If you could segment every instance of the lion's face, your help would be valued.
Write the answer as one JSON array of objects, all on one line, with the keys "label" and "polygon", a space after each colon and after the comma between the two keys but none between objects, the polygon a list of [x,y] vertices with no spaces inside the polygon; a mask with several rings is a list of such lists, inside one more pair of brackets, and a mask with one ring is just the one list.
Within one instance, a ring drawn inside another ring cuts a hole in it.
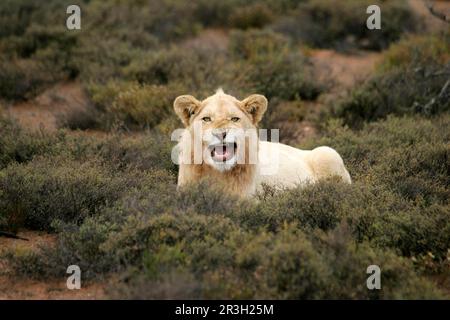
[{"label": "lion's face", "polygon": [[[223,91],[218,91],[216,94],[200,102],[191,96],[181,96],[176,99],[174,105],[175,110],[189,131],[194,143],[195,138],[201,139],[202,149],[202,159],[204,163],[220,171],[227,171],[239,164],[246,165],[249,161],[249,153],[256,152],[256,148],[251,149],[254,144],[248,142],[253,137],[257,139],[256,131],[256,127],[267,107],[267,102],[266,98],[260,95],[253,95],[241,101],[229,95],[224,94]],[[194,147],[191,152],[195,152]]]}]

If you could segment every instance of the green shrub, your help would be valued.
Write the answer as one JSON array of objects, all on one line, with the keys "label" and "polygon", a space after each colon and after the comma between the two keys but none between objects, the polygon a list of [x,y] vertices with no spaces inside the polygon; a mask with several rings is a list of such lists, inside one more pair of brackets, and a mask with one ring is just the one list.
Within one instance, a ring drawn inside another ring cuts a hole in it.
[{"label": "green shrub", "polygon": [[176,173],[178,168],[171,160],[171,152],[174,145],[167,136],[155,131],[150,131],[145,134],[129,137],[118,134],[110,137],[98,143],[95,147],[95,151],[90,152],[99,157],[121,169],[131,168],[148,171],[161,169]]},{"label": "green shrub", "polygon": [[383,56],[377,67],[377,72],[363,83],[352,90],[350,95],[338,101],[335,115],[342,118],[345,124],[353,127],[360,128],[363,122],[385,118],[389,114],[401,115],[408,114],[421,114],[427,116],[446,113],[450,110],[449,96],[450,88],[448,81],[448,75],[450,71],[450,48],[447,44],[448,32],[439,35],[410,37],[393,45]]},{"label": "green shrub", "polygon": [[[23,275],[40,278],[65,276],[64,266],[75,263],[83,267],[88,278],[104,276],[111,272],[124,272],[130,279],[129,285],[121,282],[120,289],[111,288],[111,295],[116,297],[289,298],[433,298],[444,297],[435,286],[419,276],[443,272],[450,247],[450,231],[448,203],[449,116],[437,118],[424,119],[419,116],[389,119],[365,125],[361,130],[353,131],[339,123],[331,123],[322,137],[303,143],[306,149],[322,145],[334,147],[343,157],[354,182],[351,186],[331,180],[306,187],[281,191],[267,189],[259,195],[259,201],[242,201],[224,195],[219,186],[202,183],[177,192],[175,174],[177,169],[170,160],[171,143],[168,138],[155,131],[128,137],[118,133],[104,138],[73,137],[62,134],[27,133],[9,122],[3,122],[4,167],[0,172],[0,228],[14,229],[24,227],[58,232],[58,245],[22,255],[11,254],[10,258],[16,271]],[[384,274],[382,292],[369,292],[364,285],[366,277],[365,268],[371,264],[380,265]],[[20,158],[14,155],[21,149],[25,150]],[[137,281],[141,284],[135,288],[130,286]]]},{"label": "green shrub", "polygon": [[120,93],[118,95],[111,105],[107,108],[107,112],[117,121],[123,121],[125,124],[136,125],[147,128],[151,128],[158,124],[165,118],[171,114],[172,110],[172,103],[178,95],[165,86],[149,85],[140,86],[142,85],[131,85],[127,90]]},{"label": "green shrub", "polygon": [[246,31],[233,31],[230,36],[229,50],[234,57],[245,60],[249,62],[256,59],[261,56],[274,56],[279,53],[287,51],[290,47],[289,39],[278,33],[267,30],[250,30]]},{"label": "green shrub", "polygon": [[66,131],[59,131],[55,133],[49,133],[45,131],[32,133],[23,129],[11,120],[0,118],[0,142],[3,146],[0,150],[0,170],[13,163],[25,163],[38,156],[60,156],[71,160],[84,161],[94,158],[98,158],[103,162],[113,166],[117,169],[125,169],[131,167],[141,170],[165,169],[176,173],[175,165],[171,162],[171,150],[175,143],[170,141],[169,137],[158,130],[148,131],[144,134],[137,134],[131,137],[118,133],[103,137],[93,136],[68,135]]},{"label": "green shrub", "polygon": [[57,126],[60,128],[68,128],[72,130],[78,130],[76,129],[84,130],[97,128],[100,125],[98,119],[99,114],[94,110],[80,109],[82,110],[71,110],[64,114],[63,114],[57,118]]},{"label": "green shrub", "polygon": [[[342,156],[354,181],[361,184],[360,188],[365,193],[354,197],[343,192],[355,193],[353,186],[349,189],[340,188],[327,194],[335,194],[343,199],[339,204],[339,208],[347,208],[346,199],[351,199],[350,207],[362,206],[349,216],[354,221],[358,239],[371,239],[378,243],[399,249],[406,256],[424,254],[431,252],[442,259],[447,253],[447,249],[450,245],[447,233],[442,231],[448,228],[448,201],[449,197],[448,176],[449,149],[446,142],[449,138],[448,128],[450,119],[448,115],[430,120],[418,118],[393,118],[367,125],[360,131],[356,132],[337,126],[319,140],[311,141],[301,147],[306,148],[319,145],[328,145],[334,147]],[[347,218],[349,213],[339,211]]]},{"label": "green shrub", "polygon": [[86,18],[83,20],[86,30],[92,30],[99,35],[110,35],[111,39],[118,38],[125,41],[132,40],[132,45],[141,45],[144,47],[153,42],[152,37],[166,41],[172,41],[184,37],[193,35],[199,30],[200,26],[199,22],[194,19],[194,3],[175,0],[160,0],[149,2],[144,2],[139,0],[127,1],[129,2],[113,1],[106,1],[102,2],[96,1],[86,4],[83,8]]},{"label": "green shrub", "polygon": [[277,97],[281,99],[290,100],[301,98],[312,100],[316,98],[323,90],[323,85],[317,81],[313,74],[312,65],[309,60],[298,51],[292,50],[288,41],[279,35],[272,32],[264,31],[252,31],[248,32],[236,32],[231,35],[230,50],[238,57],[244,58],[236,63],[239,82],[250,92],[258,92],[263,94],[268,98]]},{"label": "green shrub", "polygon": [[257,28],[261,28],[270,23],[274,19],[272,11],[269,7],[264,4],[260,3],[255,3],[244,7],[238,10],[234,10],[233,14],[232,14],[229,19],[230,26],[241,29]]},{"label": "green shrub", "polygon": [[117,262],[114,256],[108,255],[103,252],[99,249],[99,245],[104,242],[109,234],[115,227],[114,225],[105,220],[100,221],[97,219],[94,223],[93,219],[88,217],[85,221],[79,228],[73,225],[64,225],[60,223],[53,223],[52,226],[59,232],[60,236],[55,246],[57,250],[47,247],[40,247],[37,252],[29,251],[17,254],[9,253],[7,257],[14,269],[20,274],[27,275],[34,279],[40,279],[50,277],[59,277],[67,272],[67,266],[75,263],[82,268],[84,275],[91,279],[94,275],[98,277],[102,272],[109,271],[115,266]]},{"label": "green shrub", "polygon": [[[413,155],[416,148],[422,148],[428,145],[445,145],[445,142],[450,138],[448,129],[450,119],[447,114],[440,117],[434,117],[430,119],[423,119],[418,116],[412,117],[401,117],[403,118],[390,117],[386,120],[367,124],[359,131],[352,131],[347,127],[343,127],[341,122],[329,122],[327,128],[327,133],[320,138],[306,141],[300,147],[304,149],[310,149],[320,145],[326,145],[331,146],[336,149],[345,161],[351,175],[357,179],[361,179],[367,176],[368,182],[372,182],[378,176],[373,176],[367,175],[368,170],[373,170],[375,166],[388,165],[393,165],[384,157],[389,153],[392,157],[401,156],[407,151]],[[438,172],[443,164],[432,161]],[[378,171],[381,174],[386,167]],[[401,165],[397,160],[396,164]],[[392,170],[401,169],[399,167]],[[405,166],[409,164],[402,164]]]},{"label": "green shrub", "polygon": [[249,30],[249,31],[232,32],[228,51],[207,43],[203,45],[190,45],[184,50],[175,47],[147,54],[143,59],[129,65],[125,70],[128,77],[145,84],[184,84],[180,87],[187,92],[201,98],[208,96],[219,87],[223,87],[226,92],[243,97],[251,93],[258,92],[264,94],[269,98],[276,97],[283,99],[294,99],[298,97],[313,99],[323,90],[323,86],[315,80],[309,60],[298,52],[293,53],[288,40],[276,33],[265,31]]},{"label": "green shrub", "polygon": [[[0,68],[2,72],[0,76],[0,97],[10,100],[19,100],[32,98],[45,88],[54,83],[77,75],[78,71],[72,63],[71,58],[72,52],[77,43],[77,36],[67,31],[66,26],[41,26],[37,19],[42,12],[30,4],[29,6],[24,4],[24,8],[20,5],[16,8],[17,12],[11,13],[12,15],[25,16],[29,14],[32,21],[20,34],[0,37]],[[50,11],[52,4],[44,5]],[[64,8],[60,7],[61,12],[65,12]],[[48,19],[47,23],[51,23],[52,19]]]},{"label": "green shrub", "polygon": [[13,162],[18,162],[20,163],[32,160],[34,156],[46,154],[52,155],[56,145],[64,139],[64,134],[53,135],[44,131],[33,134],[24,130],[14,121],[6,118],[0,114],[0,169],[4,168]]},{"label": "green shrub", "polygon": [[65,10],[67,6],[62,0],[51,0],[38,4],[29,0],[4,0],[0,7],[0,38],[15,36],[20,36],[24,34],[29,26],[33,24],[44,24],[48,23],[51,27],[62,21],[64,21],[66,14]]},{"label": "green shrub", "polygon": [[79,76],[83,83],[88,84],[93,82],[102,84],[119,79],[125,78],[123,69],[125,68],[142,54],[142,49],[132,46],[129,42],[109,37],[105,37],[101,34],[94,34],[80,38],[78,47],[73,50],[72,59],[72,63],[79,73]]},{"label": "green shrub", "polygon": [[196,1],[193,15],[195,20],[200,22],[205,27],[216,27],[248,29],[249,28],[260,28],[270,23],[279,15],[284,14],[294,9],[297,5],[306,0],[287,0],[272,2],[274,1],[246,0],[232,0],[228,1],[210,0]]},{"label": "green shrub", "polygon": [[446,75],[450,70],[450,66],[430,66],[422,69],[394,70],[388,73],[375,76],[359,87],[353,90],[350,96],[340,101],[336,111],[336,116],[343,118],[345,124],[354,127],[360,127],[364,121],[373,121],[385,117],[390,114],[402,115],[419,113],[427,116],[444,113],[450,111],[450,104],[448,98],[448,93],[450,86],[446,85],[448,78]]},{"label": "green shrub", "polygon": [[7,100],[21,100],[31,98],[35,96],[48,86],[54,82],[53,74],[48,73],[43,64],[29,59],[17,59],[9,60],[0,56],[0,70],[3,70],[0,74],[0,98]]},{"label": "green shrub", "polygon": [[411,36],[394,44],[383,54],[383,58],[378,64],[378,72],[381,73],[399,68],[408,70],[419,66],[434,65],[447,65],[450,61],[450,33],[442,33],[444,34],[431,35]]},{"label": "green shrub", "polygon": [[[314,244],[318,246],[323,258],[329,266],[331,274],[331,281],[327,282],[327,289],[335,299],[441,299],[445,297],[443,293],[435,288],[431,283],[416,274],[413,269],[410,262],[406,259],[398,257],[393,251],[383,249],[375,248],[364,242],[356,244],[351,240],[348,230],[345,224],[335,229],[334,231],[324,236],[319,236],[319,243]],[[365,284],[368,275],[365,271],[369,265],[376,265],[380,266],[382,274],[382,290],[367,290]]]},{"label": "green shrub", "polygon": [[[398,257],[392,252],[375,250],[365,244],[356,246],[341,232],[322,236],[312,242],[293,228],[287,228],[276,234],[264,234],[254,235],[246,234],[234,235],[222,245],[212,250],[209,243],[199,247],[198,251],[203,253],[199,259],[227,255],[230,250],[235,250],[230,259],[224,260],[221,268],[205,268],[198,272],[189,272],[184,268],[172,268],[179,262],[185,260],[185,254],[176,246],[169,247],[163,246],[155,256],[148,256],[151,261],[149,270],[154,270],[154,261],[169,262],[171,272],[166,269],[159,277],[149,276],[140,276],[127,285],[122,285],[119,291],[115,288],[110,288],[109,293],[114,297],[131,299],[218,298],[300,299],[298,298],[315,299],[319,298],[338,299],[403,299],[407,298],[418,299],[440,298],[445,297],[428,282],[416,276],[407,261]],[[365,285],[367,275],[365,271],[370,264],[379,264],[383,266],[383,290],[368,291]],[[239,249],[234,248],[243,242]],[[199,260],[192,260],[193,265]]]},{"label": "green shrub", "polygon": [[27,26],[31,23],[32,14],[39,6],[39,4],[24,0],[21,1],[7,0],[3,2],[0,8],[0,24],[0,37],[4,37],[14,35],[18,35],[23,34]]},{"label": "green shrub", "polygon": [[99,110],[103,112],[112,105],[114,101],[120,93],[128,89],[132,85],[128,82],[122,81],[110,81],[104,84],[96,82],[91,82],[86,85],[86,89],[90,98],[95,107]]},{"label": "green shrub", "polygon": [[0,183],[1,187],[0,202],[1,212],[9,217],[10,222],[6,227],[14,229],[22,225],[28,228],[36,230],[51,230],[51,223],[55,218],[64,221],[71,221],[80,222],[87,216],[97,213],[101,208],[119,197],[121,190],[132,187],[132,183],[127,185],[125,180],[111,176],[106,169],[90,162],[80,163],[62,160],[59,167],[54,167],[54,160],[36,159],[26,165],[12,164],[2,171],[0,175]]},{"label": "green shrub", "polygon": [[[79,264],[88,268],[88,277],[128,268],[127,272],[132,279],[129,285],[122,283],[119,291],[112,291],[111,295],[129,298],[195,297],[204,298],[284,298],[293,299],[334,298],[357,299],[380,298],[438,298],[444,296],[433,285],[415,273],[411,261],[399,257],[388,248],[404,250],[405,255],[432,250],[436,253],[449,246],[450,240],[445,232],[441,233],[443,221],[449,221],[444,212],[424,216],[420,223],[423,228],[434,232],[423,233],[416,227],[414,233],[410,228],[418,222],[409,219],[422,219],[420,211],[385,190],[381,194],[377,187],[365,188],[358,184],[342,189],[342,184],[334,182],[323,183],[301,190],[294,189],[265,198],[258,203],[236,201],[223,195],[220,190],[200,184],[173,197],[174,185],[161,180],[125,196],[111,208],[96,216],[87,219],[80,227],[68,226],[61,235],[58,247],[52,251],[41,252],[38,259],[30,264],[30,260],[16,257],[17,271],[32,275],[57,276],[64,274],[63,268],[49,268],[48,261],[58,261],[59,265],[65,265],[76,256]],[[383,291],[374,293],[365,287],[366,267],[372,264],[380,265],[383,271]],[[146,294],[142,288],[155,287]],[[185,279],[176,284],[172,278]],[[172,286],[163,292],[158,289]],[[142,283],[135,289],[135,281]],[[401,207],[408,208],[400,214]],[[72,253],[64,257],[64,252]],[[183,295],[182,288],[187,288]]]},{"label": "green shrub", "polygon": [[404,198],[418,201],[421,200],[427,204],[438,203],[447,203],[450,196],[450,190],[448,190],[450,154],[450,148],[447,142],[441,141],[431,141],[410,147],[406,147],[401,150],[395,149],[384,152],[385,161],[376,168],[376,172],[382,183],[390,186]]},{"label": "green shrub", "polygon": [[124,126],[128,129],[150,129],[155,127],[164,122],[167,123],[176,116],[172,110],[173,102],[177,96],[185,93],[183,86],[179,86],[175,84],[166,85],[146,84],[141,85],[136,82],[124,82],[112,81],[104,85],[97,83],[91,83],[87,89],[95,109],[85,115],[89,117],[98,117],[97,121],[103,129],[111,129],[118,126]]},{"label": "green shrub", "polygon": [[[310,112],[303,102],[299,100],[289,101],[279,101],[275,99],[271,101],[270,107],[266,112],[262,121],[264,123],[263,127],[268,128],[279,128],[279,125],[285,122],[291,122],[296,123],[305,120],[308,116]],[[285,133],[280,130],[280,134]]]},{"label": "green shrub", "polygon": [[[226,26],[229,22],[229,18],[236,6],[235,1],[229,1],[207,0],[200,0],[196,1],[196,5],[194,11],[194,16],[196,20],[201,22],[204,26],[209,27],[213,27]],[[237,0],[238,3],[243,1]]]},{"label": "green shrub", "polygon": [[225,53],[223,49],[206,44],[197,46],[195,45],[182,49],[178,47],[172,47],[147,54],[127,67],[125,71],[128,77],[144,84],[169,85],[177,86],[194,95],[199,96],[209,95],[220,86],[227,84],[227,77],[230,72],[230,65],[226,62]]},{"label": "green shrub", "polygon": [[[317,47],[342,49],[355,48],[361,48],[375,50],[385,49],[389,44],[398,40],[405,31],[412,32],[420,29],[420,22],[414,15],[407,3],[396,1],[385,1],[351,0],[341,3],[337,6],[331,6],[327,0],[311,0],[299,5],[295,13],[277,22],[272,28],[277,31],[312,46]],[[376,4],[382,8],[382,30],[369,30],[366,26],[366,20],[368,16],[366,12],[367,6]]]}]

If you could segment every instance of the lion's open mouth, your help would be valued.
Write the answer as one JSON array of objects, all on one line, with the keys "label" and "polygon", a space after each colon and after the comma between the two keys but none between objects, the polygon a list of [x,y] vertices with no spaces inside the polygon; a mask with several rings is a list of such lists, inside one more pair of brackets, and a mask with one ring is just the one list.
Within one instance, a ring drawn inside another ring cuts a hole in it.
[{"label": "lion's open mouth", "polygon": [[236,152],[237,146],[238,145],[234,142],[235,143],[216,144],[218,145],[211,146],[211,156],[214,161],[219,162],[225,162],[233,158]]}]

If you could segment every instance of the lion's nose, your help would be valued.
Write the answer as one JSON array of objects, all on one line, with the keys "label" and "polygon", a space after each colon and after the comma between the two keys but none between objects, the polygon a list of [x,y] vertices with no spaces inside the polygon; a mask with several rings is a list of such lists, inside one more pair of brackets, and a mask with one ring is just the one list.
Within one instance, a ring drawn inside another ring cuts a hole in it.
[{"label": "lion's nose", "polygon": [[224,140],[227,134],[226,131],[221,131],[219,132],[215,132],[214,135],[215,136],[219,139],[222,140]]}]

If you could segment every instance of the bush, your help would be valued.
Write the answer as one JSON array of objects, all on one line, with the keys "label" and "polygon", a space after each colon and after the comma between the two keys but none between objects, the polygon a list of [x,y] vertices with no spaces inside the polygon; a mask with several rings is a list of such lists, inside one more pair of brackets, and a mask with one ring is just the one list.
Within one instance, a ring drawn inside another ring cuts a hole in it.
[{"label": "bush", "polygon": [[230,71],[230,67],[226,60],[224,50],[213,45],[206,44],[204,45],[193,45],[185,48],[173,47],[148,54],[142,57],[142,59],[131,64],[125,71],[128,77],[143,84],[170,85],[177,86],[193,95],[202,96],[210,93],[226,83],[227,77]]},{"label": "bush", "polygon": [[202,45],[194,44],[187,46],[184,51],[174,47],[146,55],[137,64],[133,63],[124,70],[128,77],[145,84],[172,84],[176,85],[181,84],[185,91],[198,97],[204,97],[208,96],[219,87],[223,87],[225,91],[238,96],[243,96],[256,92],[264,94],[268,97],[278,97],[282,99],[292,99],[299,97],[310,99],[316,98],[323,88],[321,84],[317,82],[313,76],[312,66],[307,58],[299,53],[293,53],[288,40],[278,34],[266,31],[249,30],[232,32],[228,51],[208,43]]},{"label": "bush", "polygon": [[[352,131],[347,127],[343,127],[341,122],[332,121],[328,123],[327,131],[321,138],[305,141],[300,147],[304,149],[310,149],[318,145],[329,145],[336,149],[346,161],[346,163],[352,176],[358,179],[368,176],[367,172],[382,163],[390,164],[384,159],[387,152],[399,156],[405,153],[405,150],[410,150],[413,155],[415,148],[424,147],[430,144],[441,145],[449,138],[449,134],[446,129],[450,122],[448,115],[443,115],[442,118],[436,117],[429,119],[423,119],[418,116],[397,118],[398,117],[390,117],[386,120],[367,124],[359,131]],[[433,161],[434,164],[439,168],[439,164]],[[367,182],[373,182],[372,179]]]},{"label": "bush", "polygon": [[[341,154],[355,183],[360,182],[365,195],[360,194],[354,198],[344,192],[354,193],[353,189],[341,189],[327,194],[341,194],[341,199],[351,199],[350,207],[361,206],[352,217],[352,221],[360,221],[355,224],[358,238],[370,239],[397,249],[407,256],[425,254],[429,251],[442,258],[446,256],[449,245],[448,238],[443,230],[449,227],[447,209],[449,196],[448,183],[448,169],[449,149],[445,142],[449,137],[447,128],[450,119],[447,115],[439,119],[426,120],[417,117],[411,118],[389,118],[388,120],[366,125],[359,133],[337,126],[321,139],[307,143],[302,147],[307,148],[319,145],[331,145]],[[344,209],[347,205],[344,200],[339,203]]]},{"label": "bush", "polygon": [[109,163],[114,165],[119,169],[133,168],[139,170],[151,171],[154,170],[166,170],[173,173],[177,173],[178,168],[171,160],[171,154],[174,144],[164,135],[156,131],[150,131],[145,134],[129,137],[118,134],[112,136],[96,144],[93,151],[89,152]]},{"label": "bush", "polygon": [[172,105],[177,95],[170,92],[168,88],[164,86],[147,85],[143,86],[137,85],[133,85],[127,90],[120,93],[108,109],[112,116],[117,120],[122,121],[127,124],[136,125],[148,128],[152,128],[159,123],[171,113]]},{"label": "bush", "polygon": [[21,100],[34,97],[54,81],[53,75],[48,73],[41,63],[26,59],[10,60],[0,57],[0,68],[2,71],[0,74],[0,98],[7,100]]},{"label": "bush", "polygon": [[383,73],[395,69],[400,68],[404,70],[415,68],[419,66],[436,65],[447,65],[450,61],[450,33],[442,33],[444,34],[421,36],[411,36],[394,44],[383,54],[383,58],[378,67],[378,72]]},{"label": "bush", "polygon": [[[376,298],[395,299],[403,298],[424,299],[444,297],[423,279],[416,276],[406,260],[398,258],[391,252],[382,252],[371,248],[364,244],[356,246],[344,236],[335,233],[321,237],[321,244],[313,243],[302,234],[294,231],[295,228],[288,228],[277,234],[243,235],[230,237],[235,239],[228,241],[225,246],[211,250],[207,250],[205,254],[212,257],[219,254],[216,250],[226,254],[238,241],[245,241],[243,246],[236,252],[234,257],[227,261],[216,271],[210,270],[202,271],[196,280],[196,272],[188,272],[177,269],[162,274],[158,277],[142,276],[128,285],[123,285],[117,293],[116,288],[108,290],[115,297],[131,299],[172,298],[242,298],[313,299],[321,298],[344,299],[372,299]],[[361,271],[374,262],[383,266],[383,291],[371,292],[365,288],[366,273]],[[161,261],[171,261],[172,265],[184,255],[175,247],[164,247],[161,252],[152,257]]]},{"label": "bush", "polygon": [[[405,178],[397,178],[384,167],[392,162],[383,155],[387,147],[400,154],[410,146],[427,144],[430,139],[448,139],[440,134],[446,123],[436,124],[426,120],[406,119],[392,119],[385,122],[372,125],[357,133],[347,130],[330,133],[326,139],[332,139],[348,163],[350,172],[354,173],[354,185],[344,185],[335,181],[327,181],[304,188],[261,194],[260,202],[240,201],[223,195],[220,188],[203,183],[175,194],[175,181],[164,174],[155,176],[149,182],[144,176],[141,187],[122,195],[118,201],[83,222],[80,226],[62,225],[58,248],[38,253],[39,258],[15,257],[16,270],[25,274],[51,276],[64,275],[64,270],[46,265],[52,261],[64,266],[78,256],[77,264],[85,266],[89,277],[125,270],[131,280],[128,286],[122,282],[119,289],[109,289],[114,297],[153,298],[193,297],[204,298],[341,298],[350,299],[385,298],[438,298],[443,296],[433,285],[416,274],[411,259],[399,257],[396,252],[406,257],[420,257],[430,252],[436,257],[435,264],[439,265],[446,257],[450,245],[447,203],[448,196],[442,196],[440,201],[424,202],[422,197],[412,199],[402,191],[401,184]],[[375,293],[367,290],[364,284],[367,276],[364,270],[371,264],[381,265],[383,272],[383,291]],[[425,185],[434,178],[426,175],[433,168],[442,168],[442,160],[433,160],[416,174],[401,169],[402,161],[393,170],[408,177],[412,174],[422,178],[417,184]],[[364,147],[377,161],[371,163],[371,169],[364,169],[350,152]],[[443,175],[435,186],[447,184]],[[439,195],[441,189],[437,188],[431,194]],[[327,140],[313,142],[316,145]],[[340,144],[348,147],[341,150]],[[376,135],[383,131],[385,136]]]},{"label": "bush", "polygon": [[83,130],[99,128],[101,124],[100,123],[99,119],[101,115],[97,110],[89,106],[79,108],[75,108],[68,110],[68,111],[57,116],[57,126],[60,128],[68,128],[72,130],[76,130],[78,129]]},{"label": "bush", "polygon": [[41,132],[29,132],[19,127],[16,123],[0,117],[0,142],[3,146],[0,150],[0,170],[14,163],[26,163],[38,156],[47,156],[62,157],[68,160],[83,161],[97,159],[117,169],[124,169],[132,167],[140,170],[163,169],[176,172],[175,166],[171,160],[171,151],[174,144],[168,139],[166,134],[156,130],[149,131],[144,134],[136,134],[131,137],[127,137],[118,132],[109,136],[96,136],[90,137],[82,135],[68,135],[66,131],[61,130],[55,133]]},{"label": "bush", "polygon": [[277,34],[265,31],[251,31],[249,32],[236,32],[232,34],[230,42],[231,51],[238,57],[244,58],[236,63],[240,81],[249,92],[258,92],[263,94],[268,98],[278,97],[279,99],[291,100],[298,98],[313,100],[322,92],[323,88],[322,84],[318,83],[313,74],[312,65],[309,60],[298,51],[292,51],[289,42],[284,38]]},{"label": "bush", "polygon": [[445,67],[439,66],[425,67],[422,69],[394,70],[385,74],[375,76],[359,87],[352,91],[351,95],[340,102],[336,111],[336,116],[341,117],[347,125],[354,127],[360,127],[364,121],[372,121],[384,118],[390,114],[402,115],[419,113],[427,116],[444,113],[450,111],[450,104],[448,98],[448,93],[450,86],[446,85],[448,78],[446,75],[450,72],[450,65]]},{"label": "bush", "polygon": [[268,24],[279,15],[284,14],[294,9],[297,5],[306,0],[289,0],[273,2],[274,1],[246,0],[248,1],[240,0],[221,1],[215,0],[203,0],[195,2],[194,16],[195,20],[200,22],[205,27],[209,27],[238,28],[242,29],[255,28],[260,28]]},{"label": "bush", "polygon": [[[3,193],[0,198],[2,222],[16,220],[16,225],[50,228],[59,232],[58,245],[33,253],[10,257],[17,272],[34,277],[58,277],[66,274],[62,267],[74,262],[83,267],[88,278],[106,275],[111,272],[124,272],[130,280],[129,284],[121,283],[119,289],[111,288],[111,295],[116,297],[289,298],[432,298],[443,297],[436,287],[419,275],[444,269],[450,243],[448,200],[448,116],[441,119],[392,118],[368,125],[358,132],[339,126],[330,126],[324,137],[305,143],[304,148],[325,144],[336,148],[345,160],[354,182],[351,186],[330,180],[303,188],[280,191],[265,189],[257,202],[225,196],[219,185],[200,183],[177,193],[175,186],[175,168],[168,157],[170,145],[150,135],[123,139],[119,136],[98,140],[67,141],[64,145],[69,149],[63,152],[58,145],[53,150],[66,157],[54,170],[53,161],[35,157],[29,164],[11,164],[0,173]],[[368,292],[363,284],[366,277],[365,269],[372,264],[380,265],[383,271],[383,292]]]},{"label": "bush", "polygon": [[126,185],[124,180],[109,175],[107,169],[88,162],[82,164],[70,161],[61,161],[60,166],[55,168],[53,160],[37,159],[26,165],[12,164],[0,173],[0,183],[2,191],[0,195],[0,205],[2,214],[8,217],[9,222],[5,227],[16,229],[21,226],[36,230],[51,230],[51,223],[55,218],[64,221],[74,221],[79,223],[87,216],[95,214],[104,206],[118,198],[122,188],[132,187],[133,185]]},{"label": "bush", "polygon": [[267,30],[250,30],[246,31],[233,31],[230,37],[229,49],[232,55],[238,59],[242,59],[250,62],[256,59],[260,56],[273,56],[278,53],[287,51],[289,49],[290,45],[289,39],[278,33]]},{"label": "bush", "polygon": [[0,97],[10,100],[15,100],[28,99],[35,96],[48,86],[62,80],[75,77],[78,71],[72,63],[71,58],[72,52],[77,43],[77,37],[62,27],[48,27],[41,26],[36,22],[29,25],[23,33],[19,36],[11,35],[10,37],[0,38],[0,46],[2,53],[0,56],[0,68],[3,72],[0,76]]},{"label": "bush", "polygon": [[[282,124],[284,122],[289,122],[296,123],[300,122],[304,120],[308,117],[311,112],[303,102],[299,100],[289,101],[278,101],[275,99],[271,101],[271,105],[266,112],[262,121],[263,121],[265,128],[279,128],[278,124]],[[280,134],[284,134],[283,133],[280,129]]]},{"label": "bush", "polygon": [[[204,26],[208,27],[212,27],[227,26],[230,16],[234,10],[236,6],[240,4],[243,5],[242,1],[239,0],[235,1],[231,1],[205,0],[196,1],[196,5],[194,11],[194,16],[196,20],[201,22]],[[242,2],[240,3],[234,3],[236,2]]]},{"label": "bush", "polygon": [[274,19],[273,14],[270,8],[265,5],[261,3],[254,3],[256,4],[251,4],[238,10],[234,10],[233,14],[229,17],[230,25],[233,27],[241,29],[257,28],[261,28],[270,23]]},{"label": "bush", "polygon": [[50,155],[55,151],[55,146],[65,139],[63,134],[53,135],[43,131],[35,134],[33,134],[24,130],[14,121],[6,118],[0,114],[0,170],[14,162],[23,163],[31,160],[37,155],[41,155],[46,154]]},{"label": "bush", "polygon": [[[274,30],[281,32],[286,35],[314,47],[343,49],[354,48],[361,48],[375,50],[385,49],[389,44],[398,40],[405,31],[412,32],[420,29],[420,23],[406,3],[395,1],[370,1],[352,0],[346,1],[338,6],[330,6],[329,1],[319,0],[311,0],[298,6],[297,12],[290,17],[282,19],[273,26]],[[367,6],[376,4],[382,8],[382,30],[369,30],[366,26],[366,20],[368,16],[366,12]]]},{"label": "bush", "polygon": [[[109,82],[105,87],[100,84],[93,84],[88,88],[93,104],[100,112],[98,115],[99,120],[106,129],[110,129],[118,125],[126,126],[129,129],[150,129],[167,120],[174,116],[172,109],[173,102],[177,96],[184,93],[183,89],[179,86],[175,85],[141,85],[135,82]],[[91,113],[92,116],[96,113]]]},{"label": "bush", "polygon": [[124,73],[123,69],[125,68],[136,59],[140,57],[142,49],[133,47],[129,42],[107,37],[105,39],[102,34],[93,34],[79,40],[80,44],[74,51],[72,57],[72,62],[74,66],[79,73],[80,78],[84,84],[98,83],[102,84],[124,78]]},{"label": "bush", "polygon": [[[57,277],[65,273],[66,265],[70,261],[79,265],[88,279],[113,271],[118,271],[124,267],[120,250],[110,250],[105,247],[105,242],[115,233],[121,230],[121,226],[138,222],[131,217],[135,214],[135,218],[139,217],[138,208],[143,201],[156,211],[163,210],[166,205],[163,201],[168,201],[175,190],[174,177],[165,171],[159,170],[145,173],[131,170],[115,176],[99,179],[99,173],[95,176],[90,175],[92,182],[100,186],[109,180],[108,184],[89,193],[90,184],[88,180],[78,188],[84,187],[87,191],[82,191],[82,197],[74,199],[69,197],[72,188],[69,181],[60,181],[68,191],[62,191],[52,194],[60,199],[78,204],[79,210],[74,218],[66,215],[47,214],[51,229],[61,235],[55,247],[42,247],[40,251],[20,256],[10,256],[17,271],[35,278],[50,277]],[[45,204],[35,204],[36,209],[46,210]],[[24,211],[28,215],[33,217],[33,211]],[[25,201],[35,195],[31,194]],[[59,204],[51,204],[57,208]],[[102,212],[97,211],[102,206]],[[124,248],[124,253],[129,248]],[[125,232],[121,236],[126,237]],[[109,198],[106,203],[103,201]]]},{"label": "bush", "polygon": [[338,101],[335,115],[343,119],[345,124],[359,129],[365,121],[372,121],[385,118],[388,114],[402,115],[421,114],[425,116],[447,113],[450,109],[449,97],[450,87],[448,80],[448,74],[450,74],[450,48],[447,44],[448,32],[440,35],[410,37],[393,45],[383,56],[377,67],[377,72],[362,84],[353,89],[350,95]]},{"label": "bush", "polygon": [[39,6],[38,4],[23,0],[22,1],[6,0],[0,9],[0,24],[0,36],[2,37],[14,35],[18,35],[23,34],[27,27],[31,21],[33,11],[37,10]]}]

